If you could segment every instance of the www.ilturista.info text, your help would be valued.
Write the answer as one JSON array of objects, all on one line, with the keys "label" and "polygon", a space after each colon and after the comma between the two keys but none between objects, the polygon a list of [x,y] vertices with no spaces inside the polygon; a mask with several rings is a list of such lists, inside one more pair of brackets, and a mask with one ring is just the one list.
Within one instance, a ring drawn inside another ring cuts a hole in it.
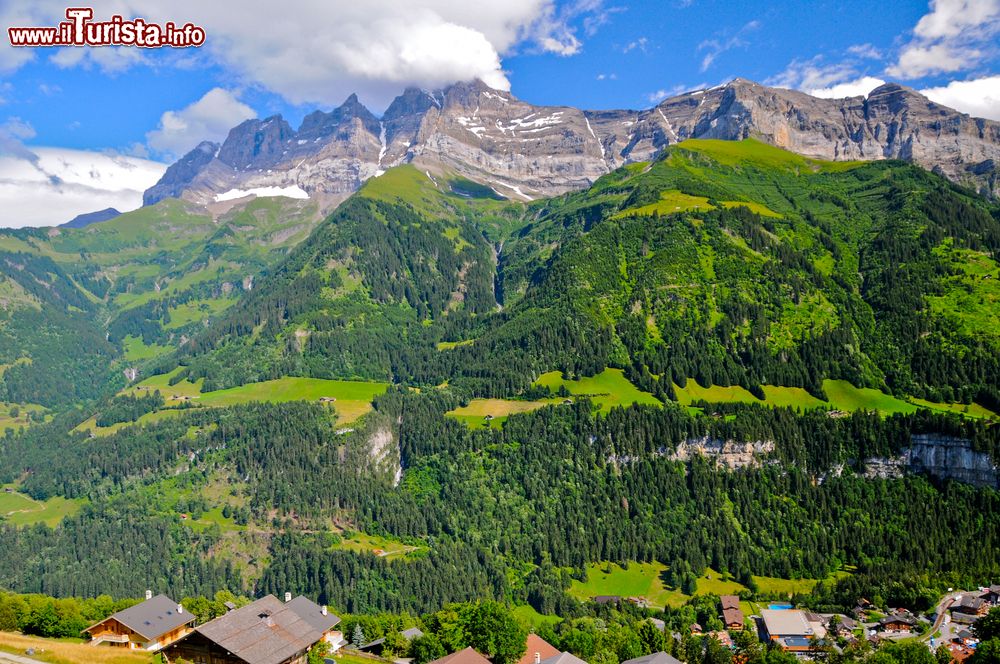
[{"label": "www.ilturista.info text", "polygon": [[16,47],[75,46],[134,46],[148,48],[171,47],[180,48],[201,46],[205,42],[206,34],[202,27],[189,23],[182,26],[169,22],[161,25],[139,18],[128,20],[119,15],[112,16],[110,20],[93,22],[93,8],[68,8],[65,13],[67,21],[60,22],[58,26],[42,27],[8,27],[8,34],[11,45]]}]

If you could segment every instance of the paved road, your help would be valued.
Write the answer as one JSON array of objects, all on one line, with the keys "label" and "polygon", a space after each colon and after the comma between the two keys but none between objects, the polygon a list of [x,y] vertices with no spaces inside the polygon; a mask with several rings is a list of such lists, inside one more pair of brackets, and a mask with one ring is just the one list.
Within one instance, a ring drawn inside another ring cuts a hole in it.
[{"label": "paved road", "polygon": [[936,616],[935,621],[931,627],[925,634],[920,637],[920,641],[927,641],[937,632],[941,629],[944,620],[947,615],[948,608],[960,597],[966,593],[963,591],[955,591],[945,596],[939,603],[936,609]]},{"label": "paved road", "polygon": [[39,664],[40,660],[21,655],[16,655],[0,651],[0,664]]}]

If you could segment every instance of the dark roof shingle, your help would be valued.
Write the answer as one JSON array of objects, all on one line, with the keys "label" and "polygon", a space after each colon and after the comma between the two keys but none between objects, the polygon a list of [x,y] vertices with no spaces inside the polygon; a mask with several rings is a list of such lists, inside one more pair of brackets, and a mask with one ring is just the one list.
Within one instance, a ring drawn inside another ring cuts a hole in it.
[{"label": "dark roof shingle", "polygon": [[195,616],[187,612],[179,612],[177,603],[165,595],[161,594],[114,614],[87,629],[86,632],[107,620],[114,619],[139,635],[151,641],[186,624],[195,621]]},{"label": "dark roof shingle", "polygon": [[306,650],[321,639],[324,633],[339,623],[339,618],[331,614],[323,615],[320,606],[301,596],[287,603],[283,603],[271,594],[250,604],[230,612],[196,628],[197,632],[249,664],[278,664],[300,652]]}]

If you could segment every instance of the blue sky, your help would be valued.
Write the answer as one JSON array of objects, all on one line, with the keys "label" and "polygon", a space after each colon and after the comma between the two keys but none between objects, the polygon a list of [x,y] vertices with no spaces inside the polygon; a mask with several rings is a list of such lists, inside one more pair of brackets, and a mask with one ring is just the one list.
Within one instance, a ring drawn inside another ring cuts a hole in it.
[{"label": "blue sky", "polygon": [[[501,62],[514,94],[533,103],[566,104],[588,108],[646,107],[660,95],[718,84],[737,76],[793,86],[803,81],[779,80],[792,63],[814,61],[819,68],[851,62],[850,81],[863,75],[898,80],[919,88],[996,74],[1000,63],[996,52],[989,53],[962,71],[938,72],[904,80],[886,73],[920,19],[931,11],[927,1],[894,2],[889,12],[883,3],[864,1],[812,2],[737,2],[730,0],[621,0],[583,4],[592,8],[566,17],[568,26],[580,44],[574,54],[565,55],[545,50],[528,38],[506,49]],[[109,148],[127,151],[146,143],[146,134],[157,127],[164,112],[187,107],[215,87],[238,90],[239,99],[261,116],[280,111],[295,124],[308,111],[331,103],[357,89],[377,113],[386,95],[365,95],[365,83],[338,82],[340,89],[318,95],[323,101],[293,103],[278,91],[222,64],[206,50],[142,52],[143,60],[126,66],[86,62],[70,65],[53,62],[56,50],[39,48],[31,61],[0,75],[0,122],[16,117],[34,127],[33,144],[89,149]],[[571,13],[580,2],[560,2],[555,11]],[[852,55],[850,48],[869,48],[871,57]],[[179,9],[174,15],[178,21],[188,19]]]},{"label": "blue sky", "polygon": [[[207,43],[199,49],[74,48],[62,49],[15,49],[0,37],[0,158],[38,147],[117,153],[167,163],[203,139],[221,140],[229,128],[245,118],[281,113],[296,127],[304,114],[316,108],[332,108],[353,91],[377,114],[408,84],[435,87],[457,79],[479,77],[533,103],[572,105],[591,109],[648,107],[665,96],[741,77],[827,96],[865,94],[882,81],[894,80],[925,91],[934,99],[978,116],[1000,118],[1000,0],[910,0],[887,3],[860,0],[760,2],[725,0],[507,0],[501,4],[465,0],[297,0],[291,3],[268,0],[110,0],[94,7],[98,19],[115,13],[157,21],[194,22],[206,27]],[[0,12],[2,27],[57,24],[67,4],[50,0],[2,0]]]}]

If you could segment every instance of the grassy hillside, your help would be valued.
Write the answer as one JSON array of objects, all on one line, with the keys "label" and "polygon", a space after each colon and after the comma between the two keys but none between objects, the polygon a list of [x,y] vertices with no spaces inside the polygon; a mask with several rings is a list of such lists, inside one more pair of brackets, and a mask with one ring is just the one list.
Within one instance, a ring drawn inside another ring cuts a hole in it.
[{"label": "grassy hillside", "polygon": [[317,222],[316,208],[306,202],[277,198],[258,199],[214,219],[186,203],[170,199],[82,229],[25,229],[0,231],[0,301],[5,304],[0,319],[0,365],[17,365],[0,380],[0,390],[10,402],[61,405],[94,397],[115,383],[123,384],[121,371],[129,365],[150,361],[175,349],[184,339],[219,317],[267,268],[308,235]]}]

